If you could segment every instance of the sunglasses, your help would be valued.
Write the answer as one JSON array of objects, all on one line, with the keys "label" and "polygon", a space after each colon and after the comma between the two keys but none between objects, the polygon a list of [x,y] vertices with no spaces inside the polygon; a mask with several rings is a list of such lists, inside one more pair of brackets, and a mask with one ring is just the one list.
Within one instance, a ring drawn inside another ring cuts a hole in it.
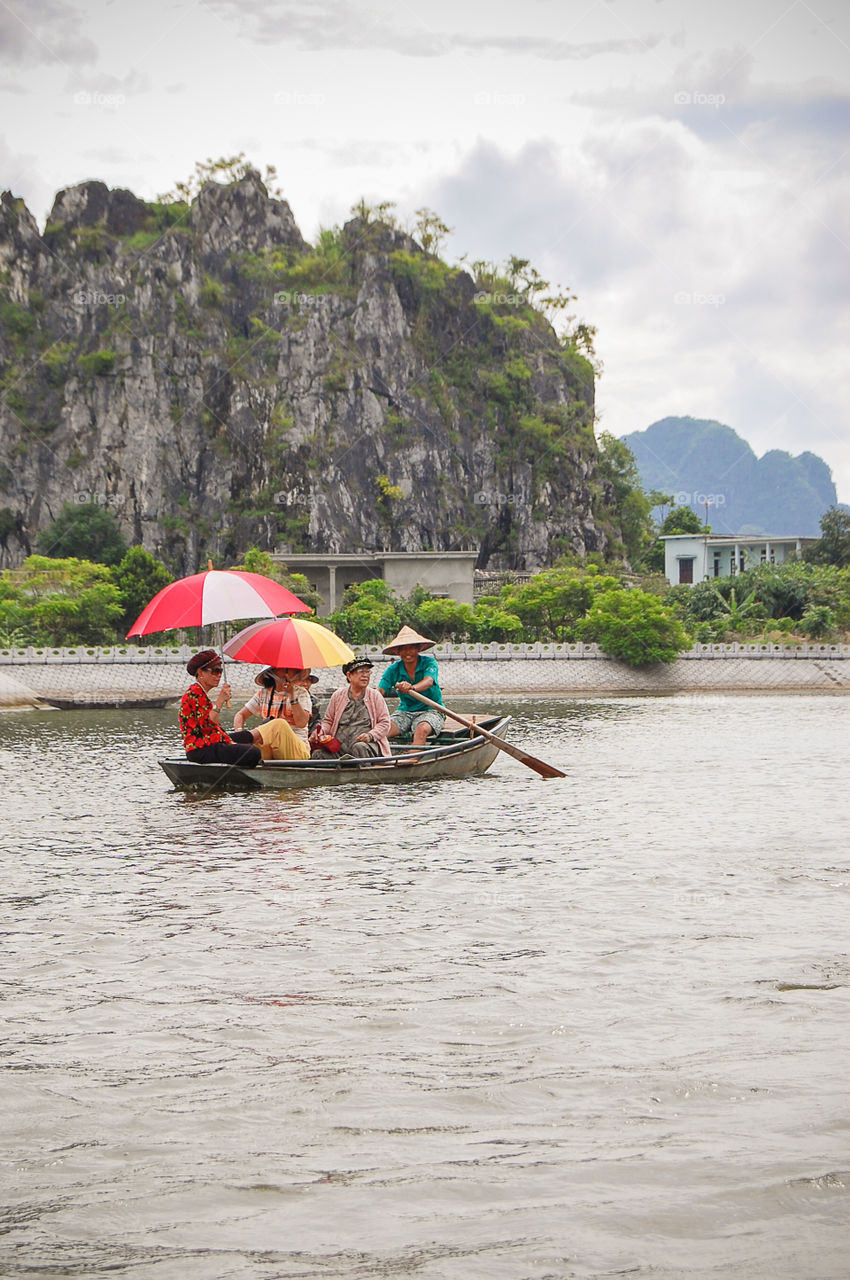
[{"label": "sunglasses", "polygon": [[221,674],[223,670],[222,666],[210,666],[208,665],[200,669],[211,673]]}]

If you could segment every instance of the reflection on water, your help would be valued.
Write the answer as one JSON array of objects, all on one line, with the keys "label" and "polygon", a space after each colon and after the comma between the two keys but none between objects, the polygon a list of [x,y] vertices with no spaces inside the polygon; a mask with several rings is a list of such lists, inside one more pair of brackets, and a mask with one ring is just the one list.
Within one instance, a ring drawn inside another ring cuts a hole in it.
[{"label": "reflection on water", "polygon": [[0,718],[3,789],[3,1062],[4,1274],[180,1278],[415,1275],[426,1280],[616,1276],[835,1280],[846,1273],[847,1168],[846,1123],[848,735],[841,697],[708,697],[502,701],[515,717],[511,739],[569,774],[549,783],[503,754],[485,778],[402,786],[192,797],[173,791],[154,761],[175,752],[174,712],[15,713]]}]

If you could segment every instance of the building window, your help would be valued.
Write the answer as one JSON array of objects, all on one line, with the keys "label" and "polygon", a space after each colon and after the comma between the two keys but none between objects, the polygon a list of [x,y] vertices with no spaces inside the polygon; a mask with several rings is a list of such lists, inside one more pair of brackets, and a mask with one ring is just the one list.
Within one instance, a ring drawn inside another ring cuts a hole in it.
[{"label": "building window", "polygon": [[713,567],[713,576],[716,578],[720,576],[721,557],[721,553],[717,551],[714,552]]},{"label": "building window", "polygon": [[681,558],[679,561],[679,584],[693,584],[693,572],[694,558]]}]

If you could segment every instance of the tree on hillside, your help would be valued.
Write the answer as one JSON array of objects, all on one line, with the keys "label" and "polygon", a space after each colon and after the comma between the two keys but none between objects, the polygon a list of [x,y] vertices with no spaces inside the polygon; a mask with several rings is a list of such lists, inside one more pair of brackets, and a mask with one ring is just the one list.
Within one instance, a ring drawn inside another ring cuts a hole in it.
[{"label": "tree on hillside", "polygon": [[40,554],[55,559],[75,558],[106,565],[117,565],[128,550],[115,516],[106,507],[94,502],[76,504],[66,502],[55,521],[39,534],[36,547]]},{"label": "tree on hillside", "polygon": [[443,241],[453,230],[430,208],[424,207],[415,211],[414,233],[420,244],[426,253],[439,255]]},{"label": "tree on hillside", "polygon": [[113,582],[120,592],[123,608],[122,626],[125,634],[145,607],[159,591],[172,581],[173,577],[166,567],[145,549],[138,545],[130,548],[113,571]]},{"label": "tree on hillside", "polygon": [[804,552],[804,560],[817,564],[828,564],[844,567],[850,566],[850,513],[834,505],[825,512],[820,521],[821,537]]},{"label": "tree on hillside", "polygon": [[[217,158],[195,163],[194,172],[188,179],[176,182],[172,190],[157,197],[159,203],[164,204],[184,202],[188,204],[192,202],[206,183],[214,182],[226,185],[239,181],[256,167],[247,159],[243,151],[234,156]],[[282,198],[282,192],[276,187],[277,173],[275,166],[266,165],[263,176],[264,184],[272,196]]]},{"label": "tree on hillside", "polygon": [[659,531],[660,535],[671,535],[697,533],[708,533],[710,530],[690,506],[679,506],[673,508],[664,520]]},{"label": "tree on hillside", "polygon": [[652,489],[648,495],[652,509],[660,508],[662,513],[661,517],[662,521],[666,518],[668,507],[672,508],[674,503],[675,498],[673,494],[654,489]]},{"label": "tree on hillside", "polygon": [[636,460],[628,447],[609,433],[603,432],[599,434],[600,457],[600,469],[602,477],[612,486],[617,515],[619,519],[625,558],[634,565],[639,562],[651,543],[653,535],[653,525],[650,517],[651,507],[650,501],[642,487]]},{"label": "tree on hillside", "polygon": [[[708,533],[709,529],[700,519],[698,515],[687,505],[673,508],[663,520],[656,538],[643,557],[642,566],[651,571],[663,573],[665,566],[665,544],[659,539],[665,535]],[[654,505],[660,505],[657,500],[666,496],[653,491],[649,501],[654,501]]]}]

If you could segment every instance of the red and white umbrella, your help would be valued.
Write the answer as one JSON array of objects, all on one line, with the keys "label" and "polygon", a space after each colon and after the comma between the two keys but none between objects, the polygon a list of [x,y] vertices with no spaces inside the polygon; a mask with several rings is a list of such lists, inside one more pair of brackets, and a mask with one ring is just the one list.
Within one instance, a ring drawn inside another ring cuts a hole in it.
[{"label": "red and white umbrella", "polygon": [[251,618],[274,618],[281,614],[312,612],[311,608],[281,584],[263,575],[237,570],[209,570],[170,583],[153,598],[139,616],[127,634],[127,638],[180,628],[198,627],[231,620]]}]

